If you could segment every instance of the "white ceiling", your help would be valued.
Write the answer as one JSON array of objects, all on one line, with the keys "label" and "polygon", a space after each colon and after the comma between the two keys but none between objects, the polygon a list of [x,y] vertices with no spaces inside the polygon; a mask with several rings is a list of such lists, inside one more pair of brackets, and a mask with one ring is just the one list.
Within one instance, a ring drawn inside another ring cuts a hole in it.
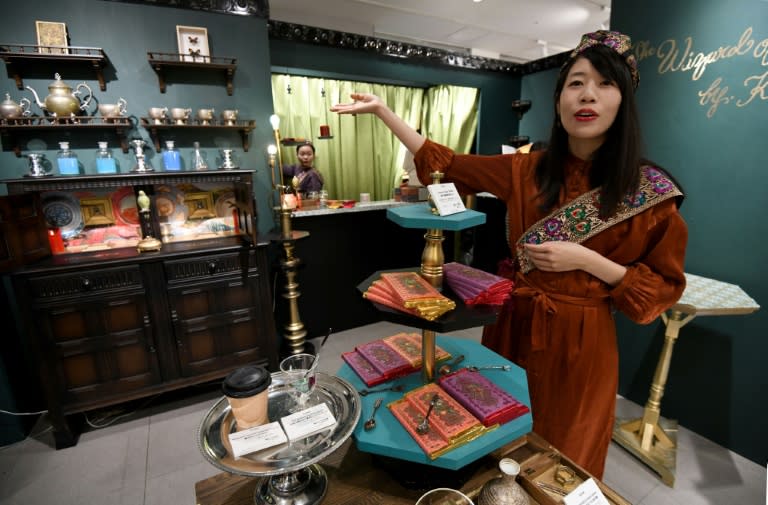
[{"label": "white ceiling", "polygon": [[575,47],[583,33],[608,28],[611,0],[484,0],[477,2],[470,0],[269,0],[270,18],[275,20],[405,42],[521,63],[566,51]]}]

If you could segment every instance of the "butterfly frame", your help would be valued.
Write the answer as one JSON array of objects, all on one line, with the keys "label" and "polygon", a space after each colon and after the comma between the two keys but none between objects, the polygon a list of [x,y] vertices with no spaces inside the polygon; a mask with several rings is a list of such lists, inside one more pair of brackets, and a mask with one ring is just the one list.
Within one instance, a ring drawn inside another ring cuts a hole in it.
[{"label": "butterfly frame", "polygon": [[180,60],[187,62],[210,63],[210,54],[207,29],[204,27],[197,27],[178,25],[176,27],[179,56]]}]

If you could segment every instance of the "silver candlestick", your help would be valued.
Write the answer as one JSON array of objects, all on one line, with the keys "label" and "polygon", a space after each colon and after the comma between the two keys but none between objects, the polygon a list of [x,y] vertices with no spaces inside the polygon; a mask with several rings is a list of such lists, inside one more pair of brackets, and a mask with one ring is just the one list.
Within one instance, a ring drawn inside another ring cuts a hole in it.
[{"label": "silver candlestick", "polygon": [[139,173],[154,172],[153,168],[145,158],[144,149],[147,144],[144,140],[140,139],[134,139],[129,142],[132,144],[137,161],[137,165],[132,168],[130,172]]}]

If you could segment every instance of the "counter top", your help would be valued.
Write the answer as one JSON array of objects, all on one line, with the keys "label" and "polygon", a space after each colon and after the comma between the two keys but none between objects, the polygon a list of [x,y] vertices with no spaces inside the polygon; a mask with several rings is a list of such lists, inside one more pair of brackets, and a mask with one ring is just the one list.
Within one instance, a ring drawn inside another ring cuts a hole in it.
[{"label": "counter top", "polygon": [[403,202],[392,200],[383,200],[364,203],[356,202],[354,207],[347,208],[343,207],[337,209],[325,208],[320,208],[308,210],[298,210],[293,213],[293,217],[305,217],[325,215],[351,213],[385,209],[399,206],[414,205],[422,202]]}]

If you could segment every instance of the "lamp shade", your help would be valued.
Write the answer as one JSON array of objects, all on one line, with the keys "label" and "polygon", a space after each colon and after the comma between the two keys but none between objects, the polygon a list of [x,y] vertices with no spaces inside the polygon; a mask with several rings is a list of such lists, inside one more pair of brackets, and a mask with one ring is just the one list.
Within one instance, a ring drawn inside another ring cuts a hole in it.
[{"label": "lamp shade", "polygon": [[280,119],[278,115],[274,114],[270,116],[270,123],[274,131],[279,129],[280,122]]}]

